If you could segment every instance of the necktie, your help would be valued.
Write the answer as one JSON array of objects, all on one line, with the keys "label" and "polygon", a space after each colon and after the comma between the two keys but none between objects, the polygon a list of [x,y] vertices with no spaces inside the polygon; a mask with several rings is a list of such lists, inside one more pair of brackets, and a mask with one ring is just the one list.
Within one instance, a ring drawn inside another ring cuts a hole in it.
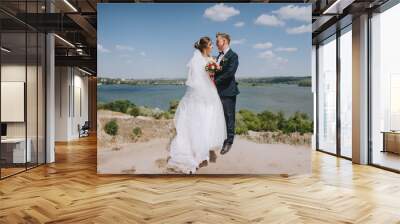
[{"label": "necktie", "polygon": [[224,52],[223,51],[219,52],[219,55],[217,57],[217,61],[219,61],[220,57],[224,55]]}]

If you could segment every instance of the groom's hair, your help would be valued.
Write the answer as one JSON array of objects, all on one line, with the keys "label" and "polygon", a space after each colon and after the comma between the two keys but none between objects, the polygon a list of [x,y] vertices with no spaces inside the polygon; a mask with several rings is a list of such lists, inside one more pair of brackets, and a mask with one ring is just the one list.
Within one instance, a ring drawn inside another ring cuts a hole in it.
[{"label": "groom's hair", "polygon": [[218,32],[216,35],[217,39],[219,37],[221,37],[227,40],[228,42],[229,45],[230,43],[230,39],[231,41],[230,36],[230,35],[226,33]]}]

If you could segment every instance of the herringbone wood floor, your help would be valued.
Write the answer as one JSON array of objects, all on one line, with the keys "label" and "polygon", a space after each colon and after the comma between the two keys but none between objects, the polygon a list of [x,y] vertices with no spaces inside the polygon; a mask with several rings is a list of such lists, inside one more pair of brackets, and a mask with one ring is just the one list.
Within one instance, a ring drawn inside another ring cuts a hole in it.
[{"label": "herringbone wood floor", "polygon": [[96,175],[96,142],[94,136],[80,141],[64,144],[57,144],[56,163],[40,167],[7,179],[0,181],[0,223],[180,223],[343,223],[400,223],[400,175],[368,166],[352,165],[350,161],[340,159],[318,152],[313,153],[313,173],[309,175],[289,176],[194,176],[187,177],[171,176],[132,176],[122,175],[102,176]]}]

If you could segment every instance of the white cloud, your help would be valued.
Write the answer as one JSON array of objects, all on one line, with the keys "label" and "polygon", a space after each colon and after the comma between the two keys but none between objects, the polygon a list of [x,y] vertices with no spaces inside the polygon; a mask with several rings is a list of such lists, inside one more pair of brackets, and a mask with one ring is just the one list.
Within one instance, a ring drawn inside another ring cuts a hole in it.
[{"label": "white cloud", "polygon": [[119,44],[115,45],[115,47],[117,50],[124,51],[134,51],[134,48],[130,46],[126,45],[117,45]]},{"label": "white cloud", "polygon": [[285,23],[277,17],[274,15],[262,14],[255,20],[255,24],[257,25],[270,26],[276,27],[279,26],[283,26]]},{"label": "white cloud", "polygon": [[129,58],[132,56],[128,54],[122,54],[120,55],[119,56],[119,57],[124,58]]},{"label": "white cloud", "polygon": [[276,61],[279,63],[288,63],[288,59],[280,57],[276,57]]},{"label": "white cloud", "polygon": [[241,39],[237,40],[233,40],[231,41],[231,45],[235,45],[244,44],[246,41],[246,39]]},{"label": "white cloud", "polygon": [[104,53],[108,53],[111,51],[108,49],[104,48],[101,44],[97,44],[97,50],[100,52]]},{"label": "white cloud", "polygon": [[267,42],[263,43],[258,43],[254,45],[253,44],[253,48],[258,49],[267,49],[272,48],[273,44],[270,42]]},{"label": "white cloud", "polygon": [[146,52],[143,51],[141,52],[140,53],[141,56],[146,56]]},{"label": "white cloud", "polygon": [[236,27],[242,27],[246,24],[245,23],[241,21],[242,22],[238,22],[233,25]]},{"label": "white cloud", "polygon": [[222,3],[220,3],[208,8],[204,11],[204,17],[205,17],[213,21],[220,22],[222,22],[228,20],[230,17],[235,16],[240,14],[240,11],[236,9],[233,7],[227,6]]},{"label": "white cloud", "polygon": [[275,64],[281,64],[289,62],[287,61],[289,60],[276,55],[273,51],[269,50],[259,53],[258,57],[266,60]]},{"label": "white cloud", "polygon": [[296,27],[294,27],[286,29],[286,32],[289,34],[299,34],[311,32],[312,28],[312,25],[310,24],[308,25],[303,25]]},{"label": "white cloud", "polygon": [[131,59],[128,59],[124,61],[126,62],[124,63],[131,64],[133,63],[133,60]]},{"label": "white cloud", "polygon": [[275,57],[275,54],[270,50],[269,50],[259,53],[259,57],[265,59],[271,59]]},{"label": "white cloud", "polygon": [[280,52],[294,52],[298,50],[297,48],[291,47],[279,47],[275,49],[275,51]]},{"label": "white cloud", "polygon": [[291,19],[301,21],[311,22],[311,6],[302,6],[289,5],[282,7],[279,9],[272,12],[280,17],[278,18],[284,19],[282,20],[287,20]]}]

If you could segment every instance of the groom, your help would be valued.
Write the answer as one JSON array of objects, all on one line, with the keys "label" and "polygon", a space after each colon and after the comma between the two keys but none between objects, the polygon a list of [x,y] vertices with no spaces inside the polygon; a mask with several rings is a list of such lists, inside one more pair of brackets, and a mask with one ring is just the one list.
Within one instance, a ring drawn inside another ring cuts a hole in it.
[{"label": "groom", "polygon": [[238,84],[235,79],[235,74],[237,70],[239,64],[238,55],[234,51],[230,49],[230,36],[226,33],[216,33],[216,40],[217,38],[216,44],[219,51],[219,55],[217,57],[217,62],[222,68],[221,70],[215,73],[215,80],[218,92],[222,102],[226,124],[227,132],[227,138],[224,142],[223,146],[220,153],[225,155],[231,148],[233,143],[235,132],[235,116],[236,96],[240,93],[237,86]]}]

